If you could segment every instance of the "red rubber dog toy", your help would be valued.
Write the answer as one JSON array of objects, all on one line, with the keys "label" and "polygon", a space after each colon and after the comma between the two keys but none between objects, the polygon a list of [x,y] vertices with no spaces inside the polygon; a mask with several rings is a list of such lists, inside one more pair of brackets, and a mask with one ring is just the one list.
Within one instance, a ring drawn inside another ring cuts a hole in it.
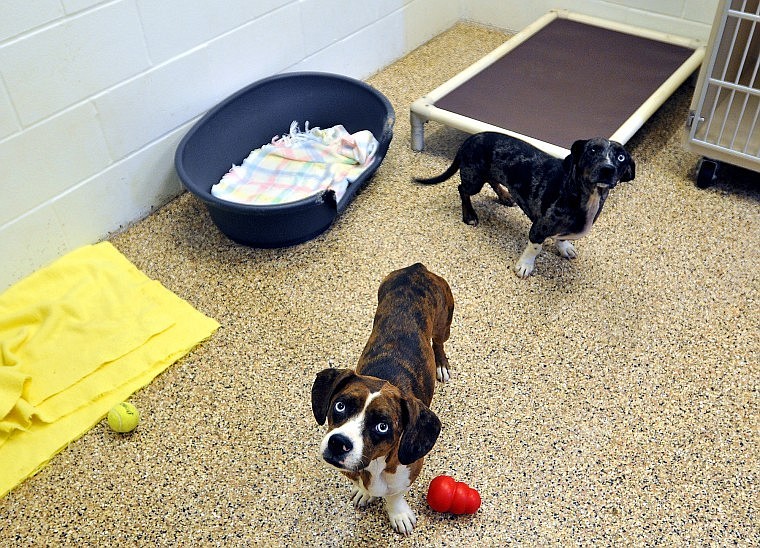
[{"label": "red rubber dog toy", "polygon": [[465,483],[455,481],[451,476],[441,475],[432,480],[428,489],[427,500],[430,507],[437,512],[450,512],[456,514],[474,514],[479,508],[481,504],[481,499],[478,491],[470,487]]}]

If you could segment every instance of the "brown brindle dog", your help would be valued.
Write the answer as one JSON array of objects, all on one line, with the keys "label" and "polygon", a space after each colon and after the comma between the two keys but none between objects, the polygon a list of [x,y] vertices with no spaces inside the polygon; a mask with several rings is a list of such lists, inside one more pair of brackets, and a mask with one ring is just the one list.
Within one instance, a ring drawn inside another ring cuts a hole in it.
[{"label": "brown brindle dog", "polygon": [[386,511],[394,531],[409,535],[417,521],[404,496],[421,471],[424,456],[431,450],[440,432],[441,422],[429,408],[433,396],[436,378],[443,382],[449,380],[448,362],[443,345],[449,337],[454,305],[452,293],[446,281],[418,263],[388,274],[378,290],[378,305],[371,334],[355,369],[326,369],[318,373],[312,388],[312,409],[318,424],[328,423],[328,432],[322,440],[320,449],[322,458],[355,482],[350,499],[356,507],[363,507],[378,497],[384,498]]}]

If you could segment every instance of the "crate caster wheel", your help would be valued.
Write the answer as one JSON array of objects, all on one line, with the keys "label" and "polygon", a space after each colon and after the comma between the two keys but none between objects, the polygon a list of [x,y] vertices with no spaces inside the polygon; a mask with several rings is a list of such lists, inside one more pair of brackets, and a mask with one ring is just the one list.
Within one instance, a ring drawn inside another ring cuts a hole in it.
[{"label": "crate caster wheel", "polygon": [[697,170],[696,186],[700,188],[707,188],[711,186],[716,182],[717,178],[718,162],[704,158],[700,160]]}]

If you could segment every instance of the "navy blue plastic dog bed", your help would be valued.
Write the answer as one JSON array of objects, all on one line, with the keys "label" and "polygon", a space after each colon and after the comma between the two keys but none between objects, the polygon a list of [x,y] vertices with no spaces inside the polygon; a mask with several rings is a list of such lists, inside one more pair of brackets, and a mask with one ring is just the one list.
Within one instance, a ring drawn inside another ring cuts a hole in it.
[{"label": "navy blue plastic dog bed", "polygon": [[[314,72],[283,73],[258,81],[238,91],[213,108],[196,123],[180,142],[175,155],[175,166],[183,186],[204,202],[214,223],[229,238],[244,245],[266,248],[290,246],[312,239],[325,231],[365,185],[384,159],[392,138],[396,114],[385,96],[364,82],[340,75]],[[292,121],[309,122],[310,126],[326,128],[341,124],[351,133],[363,130],[371,131],[380,144],[371,165],[352,183],[338,203],[332,190],[291,203],[272,205],[248,205],[221,200],[211,194],[211,189],[234,164],[239,165],[252,150],[270,142],[273,136],[287,134]]]}]

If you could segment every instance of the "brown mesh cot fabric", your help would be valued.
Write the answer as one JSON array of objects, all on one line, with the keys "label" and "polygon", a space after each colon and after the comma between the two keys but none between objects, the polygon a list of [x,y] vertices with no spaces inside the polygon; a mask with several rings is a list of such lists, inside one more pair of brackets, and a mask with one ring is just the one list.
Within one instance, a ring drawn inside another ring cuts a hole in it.
[{"label": "brown mesh cot fabric", "polygon": [[609,137],[694,53],[693,49],[565,19],[558,18],[551,22],[523,43],[437,101],[436,107],[569,149],[575,139],[599,136]]}]

